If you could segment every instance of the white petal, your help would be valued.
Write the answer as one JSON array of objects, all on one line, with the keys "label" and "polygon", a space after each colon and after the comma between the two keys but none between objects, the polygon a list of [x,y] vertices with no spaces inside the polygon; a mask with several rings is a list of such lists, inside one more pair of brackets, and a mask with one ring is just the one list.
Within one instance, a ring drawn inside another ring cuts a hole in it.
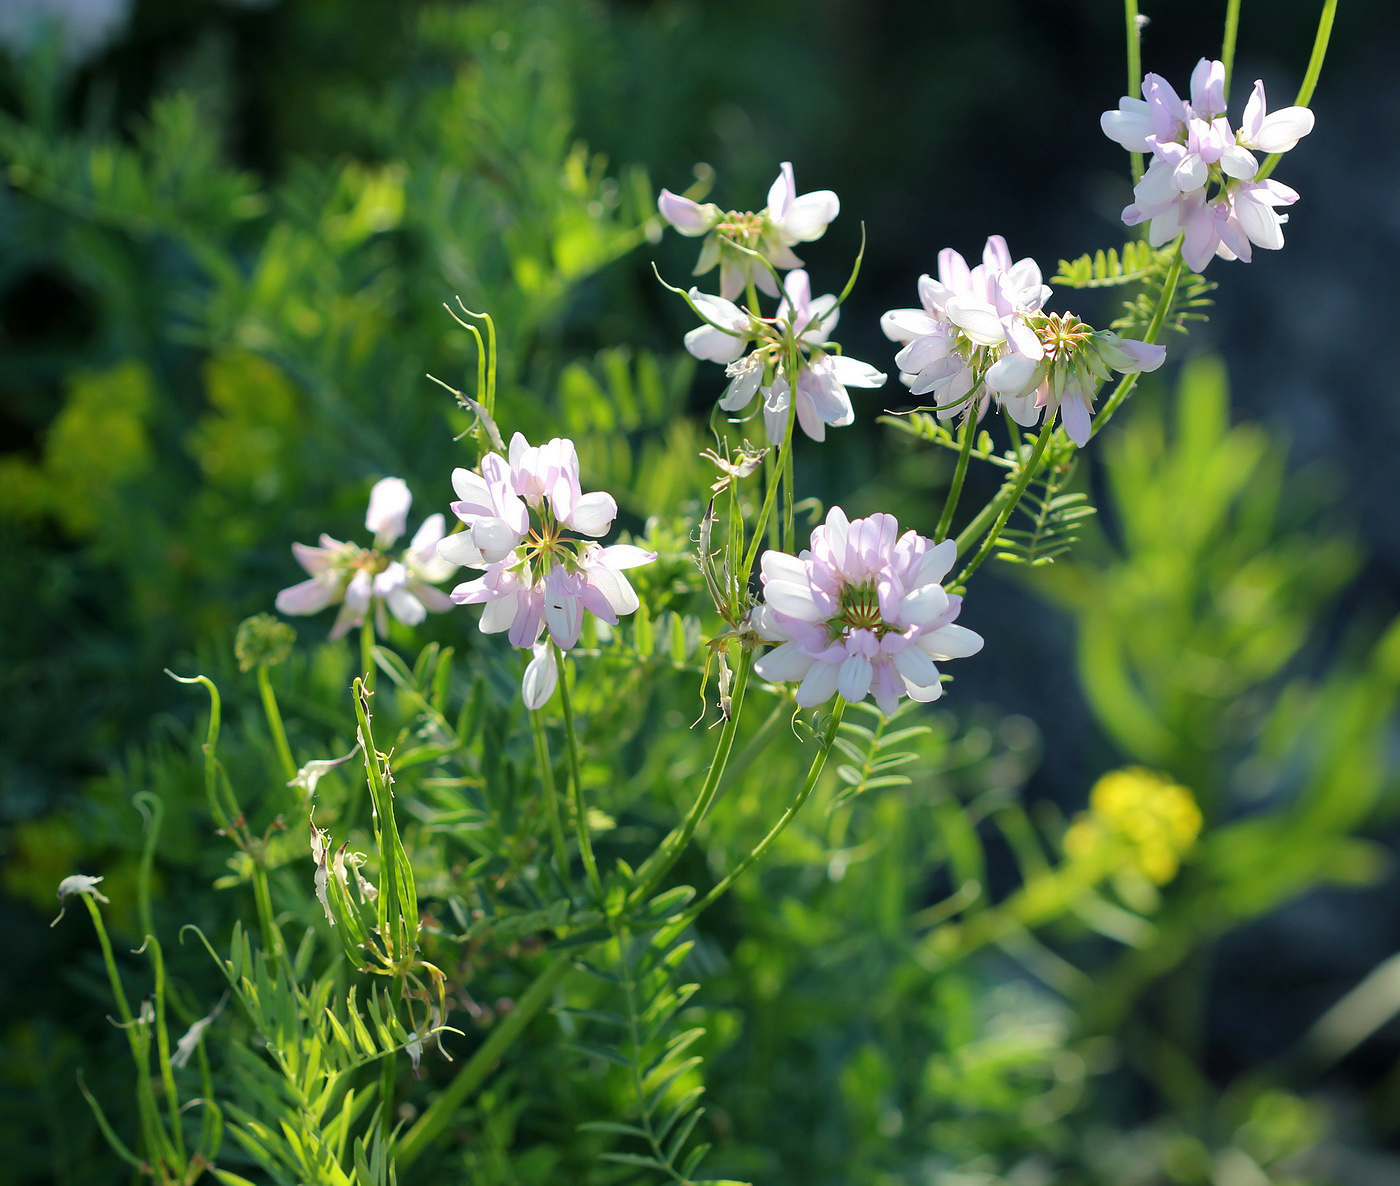
[{"label": "white petal", "polygon": [[802,707],[813,707],[830,699],[837,690],[840,668],[839,664],[818,661],[814,663],[800,684],[796,696],[796,703]]},{"label": "white petal", "polygon": [[838,196],[831,190],[821,190],[802,195],[793,201],[781,218],[780,225],[785,236],[789,242],[809,242],[821,237],[829,225],[839,214],[840,205]]},{"label": "white petal", "polygon": [[802,587],[808,583],[809,575],[807,562],[789,554],[769,549],[764,552],[760,560],[760,569],[765,582],[772,581],[785,581]]},{"label": "white petal", "polygon": [[824,620],[827,616],[825,610],[815,602],[811,587],[783,581],[770,581],[765,585],[764,592],[766,603],[777,612],[805,621],[815,622]]},{"label": "white petal", "polygon": [[527,709],[534,711],[544,706],[557,688],[558,670],[552,648],[547,641],[534,645],[533,658],[527,665],[522,682],[522,698]]},{"label": "white petal", "polygon": [[728,333],[708,325],[703,325],[686,333],[683,340],[686,349],[697,358],[726,364],[735,361],[746,352],[748,344],[744,338]]},{"label": "white petal", "polygon": [[618,544],[601,549],[597,556],[599,562],[614,570],[635,568],[653,562],[657,557],[657,553],[632,545]]},{"label": "white petal", "polygon": [[954,297],[949,299],[945,307],[949,319],[961,329],[972,340],[982,345],[996,345],[1005,341],[1001,321],[992,305],[967,297]]},{"label": "white petal", "polygon": [[617,504],[611,495],[604,492],[594,492],[580,496],[572,512],[564,521],[577,532],[589,536],[598,537],[607,533],[617,513]]},{"label": "white petal", "polygon": [[864,388],[878,388],[886,382],[888,376],[871,365],[845,355],[829,355],[830,369],[837,381],[846,386],[854,386]]},{"label": "white petal", "polygon": [[304,615],[316,613],[338,600],[338,581],[313,578],[280,591],[276,597],[275,606],[279,612],[289,615]]},{"label": "white petal", "polygon": [[1315,122],[1313,113],[1307,107],[1293,106],[1272,113],[1265,118],[1259,132],[1254,140],[1254,146],[1267,153],[1285,152],[1291,150],[1303,136],[1307,135],[1313,130]]},{"label": "white petal", "polygon": [[849,702],[854,703],[864,699],[869,691],[873,674],[873,667],[869,659],[859,655],[848,656],[839,666],[837,690]]},{"label": "white petal", "polygon": [[956,546],[952,540],[944,540],[928,550],[925,554],[913,579],[914,586],[918,586],[941,583],[954,564],[957,555]]},{"label": "white petal", "polygon": [[924,650],[917,646],[907,646],[894,654],[892,658],[897,669],[907,682],[923,688],[939,682],[939,674],[934,662]]},{"label": "white petal", "polygon": [[906,594],[897,611],[897,620],[906,625],[926,625],[936,621],[948,612],[949,605],[948,596],[942,586],[936,583],[919,587]]},{"label": "white petal", "polygon": [[455,533],[439,541],[436,549],[439,557],[455,566],[484,567],[491,562],[486,560],[481,551],[472,541],[470,530]]},{"label": "white petal", "polygon": [[983,648],[984,642],[982,636],[958,624],[948,624],[918,638],[918,646],[934,659],[943,660],[968,657],[977,653]]},{"label": "white petal", "polygon": [[405,529],[406,519],[413,498],[405,482],[401,478],[390,477],[382,479],[375,484],[371,491],[365,527],[375,535],[376,539],[386,544],[398,538]]},{"label": "white petal", "polygon": [[694,237],[707,233],[721,216],[719,209],[713,203],[701,205],[692,200],[663,189],[658,197],[658,210],[669,224],[683,235]]},{"label": "white petal", "polygon": [[767,682],[778,683],[799,681],[807,674],[815,661],[814,657],[802,651],[793,643],[787,642],[762,656],[754,663],[754,673]]}]

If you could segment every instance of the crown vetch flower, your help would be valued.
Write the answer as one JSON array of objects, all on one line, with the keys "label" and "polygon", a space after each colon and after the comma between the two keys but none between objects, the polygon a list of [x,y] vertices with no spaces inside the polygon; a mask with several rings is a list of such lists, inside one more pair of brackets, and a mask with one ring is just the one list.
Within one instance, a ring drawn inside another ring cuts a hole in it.
[{"label": "crown vetch flower", "polygon": [[451,508],[467,529],[440,541],[438,554],[450,562],[484,570],[481,576],[458,585],[449,595],[451,603],[484,605],[480,626],[484,633],[507,632],[510,644],[534,652],[521,686],[526,704],[532,710],[543,706],[557,686],[557,667],[544,633],[564,651],[577,643],[585,611],[612,625],[638,608],[639,601],[624,571],[653,561],[656,554],[632,545],[601,546],[594,538],[571,538],[569,534],[598,538],[608,532],[618,509],[611,494],[581,491],[577,452],[573,442],[559,437],[535,448],[518,432],[511,440],[508,459],[493,453],[483,458],[480,475],[460,468],[453,472],[453,486],[461,498]]},{"label": "crown vetch flower", "polygon": [[961,254],[948,247],[938,253],[938,277],[921,276],[918,289],[922,308],[892,309],[880,318],[885,335],[903,347],[896,356],[902,379],[916,396],[932,394],[937,415],[947,420],[963,410],[981,415],[993,395],[1018,422],[1029,425],[1037,418],[1028,407],[1000,397],[1003,392],[1020,388],[1044,356],[1043,347],[1030,322],[1051,294],[1034,259],[1026,258],[1013,263],[1004,237],[993,235],[986,242],[981,263],[970,268]]},{"label": "crown vetch flower", "polygon": [[374,533],[374,546],[369,549],[322,534],[317,547],[294,542],[293,553],[311,578],[280,591],[274,603],[279,612],[289,615],[310,615],[336,603],[342,604],[329,636],[333,640],[362,625],[368,612],[375,612],[375,628],[381,635],[387,632],[386,610],[406,625],[419,625],[429,612],[444,612],[452,604],[436,585],[450,577],[457,566],[438,557],[437,546],[445,531],[445,517],[438,512],[426,518],[406,548],[396,559],[386,552],[404,531],[412,496],[402,479],[384,478],[372,487],[365,527]]},{"label": "crown vetch flower", "polygon": [[[696,358],[725,363],[730,382],[718,403],[723,411],[740,412],[761,393],[765,427],[770,442],[776,445],[785,439],[788,413],[795,407],[798,423],[811,439],[824,441],[826,426],[849,426],[855,418],[847,387],[880,387],[887,377],[870,365],[838,353],[828,337],[840,318],[837,297],[831,293],[813,299],[808,273],[796,268],[785,277],[782,300],[773,319],[758,317],[726,300],[691,290],[690,299],[711,323],[686,333],[685,346]],[[787,371],[793,346],[799,357],[796,399]]]},{"label": "crown vetch flower", "polygon": [[1253,245],[1275,250],[1283,244],[1282,224],[1287,218],[1275,209],[1298,200],[1297,192],[1272,180],[1254,181],[1259,167],[1254,152],[1277,153],[1288,151],[1314,128],[1312,111],[1296,105],[1269,114],[1262,81],[1256,81],[1237,131],[1226,116],[1224,64],[1201,58],[1192,74],[1189,102],[1184,102],[1164,79],[1152,73],[1143,76],[1142,99],[1121,98],[1118,110],[1103,112],[1100,125],[1107,136],[1132,152],[1150,152],[1153,158],[1134,190],[1134,202],[1123,210],[1123,221],[1130,226],[1149,221],[1149,243],[1162,247],[1184,231],[1183,260],[1195,271],[1202,270],[1213,256],[1250,261]]},{"label": "crown vetch flower", "polygon": [[803,261],[790,250],[795,244],[819,239],[840,211],[838,195],[828,189],[797,195],[792,163],[784,162],[768,193],[767,206],[757,213],[734,211],[725,212],[713,203],[700,204],[663,188],[658,199],[659,212],[679,233],[691,237],[706,236],[694,274],[701,276],[720,264],[721,296],[733,301],[750,282],[770,296],[779,296],[773,277],[761,262],[746,252],[756,252],[776,268],[784,270],[801,267]]},{"label": "crown vetch flower", "polygon": [[937,544],[911,530],[899,535],[896,517],[884,513],[850,522],[840,507],[833,507],[811,537],[811,547],[796,556],[770,550],[761,557],[761,577],[765,601],[751,613],[751,625],[760,638],[780,645],[757,660],[754,671],[771,682],[800,682],[795,699],[804,708],[821,704],[838,692],[851,703],[872,696],[883,713],[893,713],[902,694],[927,703],[942,694],[937,662],[977,654],[984,642],[978,634],[955,623],[963,599],[947,593],[941,583],[957,556],[951,540]]}]

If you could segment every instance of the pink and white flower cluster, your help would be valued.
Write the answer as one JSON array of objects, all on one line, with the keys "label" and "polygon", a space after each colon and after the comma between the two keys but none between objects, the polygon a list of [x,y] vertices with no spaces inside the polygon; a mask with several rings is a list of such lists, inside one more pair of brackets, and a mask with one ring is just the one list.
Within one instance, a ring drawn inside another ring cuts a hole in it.
[{"label": "pink and white flower cluster", "polygon": [[992,236],[986,242],[981,263],[971,268],[961,254],[947,247],[938,255],[938,278],[922,275],[918,287],[922,307],[890,310],[880,320],[886,336],[903,345],[896,357],[902,380],[916,396],[933,394],[935,413],[944,420],[962,413],[980,416],[993,399],[1018,423],[1029,428],[1058,412],[1070,438],[1079,446],[1088,442],[1094,398],[1110,369],[1125,373],[1155,369],[1165,358],[1165,348],[1093,330],[1074,318],[1044,313],[1043,308],[1051,293],[1036,262],[1028,257],[1013,263],[1004,237]]},{"label": "pink and white flower cluster", "polygon": [[771,271],[748,252],[755,252],[775,268],[785,270],[801,267],[803,261],[790,250],[795,244],[818,240],[838,214],[841,205],[834,191],[824,190],[797,195],[792,164],[784,162],[768,193],[767,206],[759,213],[720,210],[713,202],[702,205],[663,188],[658,198],[658,210],[670,225],[686,237],[706,236],[694,274],[703,275],[719,264],[721,297],[732,301],[751,283],[770,296],[779,296]]},{"label": "pink and white flower cluster", "polygon": [[974,655],[983,647],[981,635],[956,624],[962,598],[947,593],[941,583],[957,556],[951,540],[937,544],[911,530],[899,535],[896,517],[884,513],[850,522],[840,507],[832,507],[824,524],[813,530],[810,548],[797,556],[770,550],[762,556],[761,573],[765,603],[754,610],[749,620],[757,636],[780,645],[757,660],[754,672],[772,683],[800,681],[795,700],[805,708],[823,703],[838,693],[851,703],[873,696],[882,713],[893,713],[902,694],[924,703],[938,698],[942,690],[937,662]]},{"label": "pink and white flower cluster", "polygon": [[396,559],[388,554],[389,547],[403,534],[413,497],[402,478],[384,478],[373,486],[365,524],[374,535],[374,546],[369,549],[322,534],[317,547],[295,542],[292,552],[311,578],[281,591],[274,602],[279,612],[290,615],[310,615],[336,603],[342,604],[329,636],[333,640],[362,625],[372,610],[377,633],[387,633],[386,609],[407,626],[422,623],[428,611],[442,612],[453,607],[450,599],[435,586],[450,577],[457,566],[439,557],[437,547],[445,532],[445,517],[438,512],[425,519],[407,547]]},{"label": "pink and white flower cluster", "polygon": [[[829,338],[840,316],[836,296],[829,294],[813,298],[808,274],[799,268],[786,275],[782,300],[773,319],[759,318],[728,300],[691,289],[689,297],[708,323],[685,334],[685,347],[696,358],[725,364],[730,381],[718,404],[726,412],[740,412],[760,393],[766,433],[775,446],[785,441],[789,413],[795,408],[798,426],[813,440],[823,441],[827,426],[847,426],[855,420],[847,386],[875,388],[884,384],[886,375],[867,364],[833,351]],[[787,371],[790,347],[795,346],[799,361],[795,400]]]},{"label": "pink and white flower cluster", "polygon": [[1102,113],[1103,133],[1132,152],[1151,152],[1152,159],[1122,216],[1128,226],[1150,220],[1149,241],[1154,247],[1169,243],[1184,231],[1182,258],[1193,271],[1201,272],[1213,256],[1250,262],[1253,245],[1273,250],[1283,246],[1282,224],[1288,219],[1276,209],[1297,202],[1298,192],[1272,179],[1255,181],[1259,166],[1254,152],[1283,153],[1314,129],[1314,114],[1306,107],[1294,106],[1268,113],[1263,82],[1256,80],[1239,129],[1233,129],[1226,115],[1225,72],[1222,62],[1201,59],[1192,73],[1189,102],[1184,101],[1164,78],[1150,72],[1143,77],[1141,100],[1123,96],[1117,109]]},{"label": "pink and white flower cluster", "polygon": [[618,509],[612,496],[604,492],[581,493],[577,450],[571,440],[555,438],[535,448],[519,433],[514,434],[506,458],[492,452],[483,459],[479,474],[458,467],[451,475],[458,500],[450,508],[467,528],[440,541],[437,554],[446,562],[484,570],[481,576],[457,586],[449,595],[452,603],[485,605],[480,628],[486,633],[507,632],[511,645],[534,650],[522,686],[526,706],[534,711],[545,703],[557,687],[558,672],[550,641],[566,651],[577,643],[586,610],[610,625],[638,609],[639,601],[623,571],[654,561],[655,553],[625,543],[604,547],[594,541],[609,531]]}]

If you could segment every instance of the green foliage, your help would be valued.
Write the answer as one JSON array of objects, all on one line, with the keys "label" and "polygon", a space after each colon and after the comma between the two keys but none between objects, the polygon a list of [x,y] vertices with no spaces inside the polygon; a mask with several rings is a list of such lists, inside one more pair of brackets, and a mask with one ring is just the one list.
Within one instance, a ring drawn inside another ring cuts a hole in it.
[{"label": "green foliage", "polygon": [[1029,527],[1005,528],[998,540],[998,551],[994,553],[995,559],[1033,566],[1048,565],[1067,553],[1078,540],[1082,522],[1096,513],[1085,492],[1065,490],[1074,476],[1078,460],[1077,450],[1065,448],[1048,458],[1043,468],[1032,480],[1016,509],[1023,521],[1029,520]]},{"label": "green foliage", "polygon": [[1164,267],[1164,261],[1170,258],[1169,249],[1154,249],[1144,240],[1131,240],[1123,245],[1121,254],[1115,249],[1100,250],[1080,257],[1073,261],[1060,260],[1058,271],[1049,281],[1052,287],[1066,286],[1078,289],[1121,286],[1142,281]]}]

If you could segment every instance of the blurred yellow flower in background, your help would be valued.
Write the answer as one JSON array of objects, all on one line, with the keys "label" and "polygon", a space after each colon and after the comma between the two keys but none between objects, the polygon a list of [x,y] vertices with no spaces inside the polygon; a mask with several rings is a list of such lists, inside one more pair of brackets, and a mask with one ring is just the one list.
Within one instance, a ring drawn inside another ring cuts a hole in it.
[{"label": "blurred yellow flower in background", "polygon": [[1158,886],[1176,877],[1182,858],[1191,850],[1201,829],[1202,815],[1190,791],[1161,774],[1141,767],[1132,767],[1110,772],[1099,779],[1090,792],[1089,811],[1080,814],[1064,834],[1064,852],[1073,861],[1097,861],[1117,854],[1124,864]]}]

